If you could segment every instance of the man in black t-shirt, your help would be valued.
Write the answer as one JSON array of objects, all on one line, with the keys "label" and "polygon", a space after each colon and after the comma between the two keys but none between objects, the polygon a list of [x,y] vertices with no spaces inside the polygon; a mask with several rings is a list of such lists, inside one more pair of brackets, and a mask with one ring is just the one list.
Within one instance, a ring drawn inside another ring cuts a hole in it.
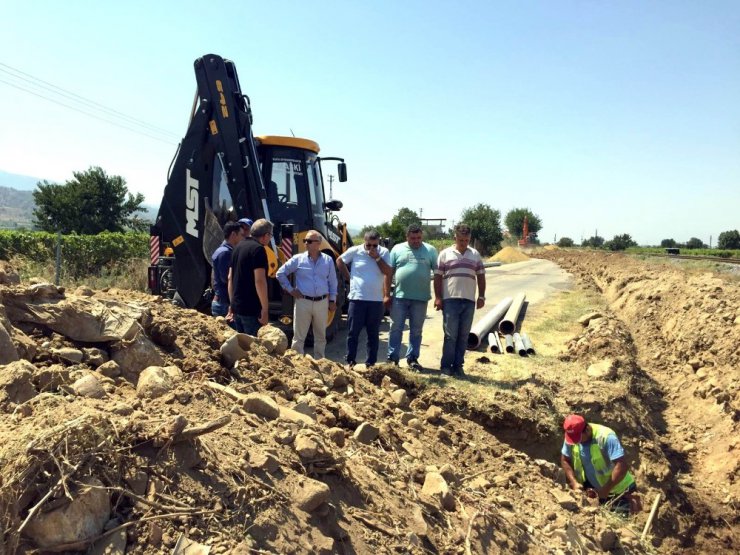
[{"label": "man in black t-shirt", "polygon": [[260,327],[268,323],[269,313],[267,283],[268,263],[267,255],[265,248],[269,243],[272,236],[273,224],[265,219],[259,219],[252,224],[251,231],[251,236],[247,237],[236,246],[233,252],[228,284],[231,303],[227,320],[232,315],[237,331],[251,335],[256,336]]}]

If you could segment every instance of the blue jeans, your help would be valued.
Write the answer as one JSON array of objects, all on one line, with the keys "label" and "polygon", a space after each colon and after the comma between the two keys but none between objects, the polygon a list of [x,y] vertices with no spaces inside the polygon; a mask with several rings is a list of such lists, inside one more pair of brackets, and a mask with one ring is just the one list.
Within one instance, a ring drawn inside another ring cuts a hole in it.
[{"label": "blue jeans", "polygon": [[348,311],[348,319],[349,329],[347,339],[347,344],[346,361],[352,363],[356,362],[357,349],[359,336],[362,329],[365,328],[367,335],[367,356],[366,365],[371,365],[377,363],[377,355],[379,343],[379,334],[380,326],[384,313],[383,301],[372,301],[350,300]]},{"label": "blue jeans", "polygon": [[405,322],[408,317],[409,323],[409,342],[405,358],[409,361],[418,360],[421,345],[423,324],[426,316],[428,301],[423,301],[398,298],[394,298],[391,310],[391,326],[388,345],[388,359],[394,362],[398,362],[400,358],[401,340]]},{"label": "blue jeans", "polygon": [[221,316],[226,316],[229,308],[229,304],[213,300],[211,306],[211,312],[214,317]]},{"label": "blue jeans", "polygon": [[241,333],[245,333],[256,337],[259,329],[261,326],[256,316],[234,314],[234,321],[236,326],[236,330]]},{"label": "blue jeans", "polygon": [[475,302],[465,299],[454,298],[443,300],[443,322],[444,338],[441,367],[459,370],[463,369],[464,355],[467,347],[468,337],[471,328],[475,310]]}]

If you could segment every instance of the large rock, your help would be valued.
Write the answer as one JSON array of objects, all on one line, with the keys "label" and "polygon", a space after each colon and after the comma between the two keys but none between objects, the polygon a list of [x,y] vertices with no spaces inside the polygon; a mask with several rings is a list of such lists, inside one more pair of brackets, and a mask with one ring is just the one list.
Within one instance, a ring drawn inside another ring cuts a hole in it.
[{"label": "large rock", "polygon": [[267,348],[268,352],[277,355],[283,355],[287,349],[289,344],[286,334],[278,328],[270,325],[267,325],[260,328],[257,336],[261,341],[263,345]]},{"label": "large rock", "polygon": [[32,383],[33,376],[36,369],[34,365],[22,359],[0,367],[0,404],[7,402],[17,403],[18,404],[23,403],[36,396],[37,392]]},{"label": "large rock", "polygon": [[43,325],[72,340],[93,343],[129,339],[136,334],[138,325],[137,320],[142,314],[124,304],[104,303],[91,298],[65,297],[60,289],[50,284],[38,284],[21,291],[8,292],[3,296],[8,316],[14,322],[25,322]]},{"label": "large rock", "polygon": [[295,450],[302,459],[311,459],[315,458],[321,448],[321,446],[317,438],[311,435],[301,432],[296,437],[293,445]]},{"label": "large rock", "polygon": [[60,544],[85,541],[93,538],[101,534],[110,514],[110,502],[108,494],[103,485],[97,478],[90,477],[83,480],[84,485],[71,502],[58,509],[45,513],[37,513],[23,532],[41,548],[54,546]]},{"label": "large rock", "polygon": [[355,431],[353,436],[355,440],[361,443],[365,444],[369,444],[373,442],[378,436],[380,431],[378,428],[367,422],[363,422]]},{"label": "large rock", "polygon": [[585,327],[588,326],[591,321],[596,319],[603,318],[603,314],[599,312],[592,312],[582,316],[578,319],[578,323]]},{"label": "large rock", "polygon": [[73,364],[77,364],[83,361],[83,353],[81,350],[67,347],[56,349],[52,349],[51,353],[60,359],[68,362]]},{"label": "large rock", "polygon": [[164,395],[172,390],[181,376],[181,371],[176,366],[165,367],[155,366],[151,366],[144,369],[139,375],[136,388],[137,396],[141,398],[153,399]]},{"label": "large rock", "polygon": [[604,380],[610,380],[617,376],[617,371],[614,361],[611,359],[605,359],[601,361],[590,365],[587,370],[587,374],[590,378]]},{"label": "large rock", "polygon": [[245,409],[249,412],[263,417],[269,420],[277,419],[280,415],[280,409],[276,402],[270,397],[266,395],[257,393],[251,393],[246,395],[242,402]]},{"label": "large rock", "polygon": [[220,350],[222,362],[227,368],[232,368],[236,362],[246,356],[250,348],[251,344],[255,341],[254,337],[247,334],[237,333],[230,337],[221,345]]},{"label": "large rock", "polygon": [[451,511],[455,509],[455,500],[444,477],[439,472],[428,472],[425,477],[424,484],[422,488],[421,493],[432,498],[437,500],[445,509]]},{"label": "large rock", "polygon": [[329,499],[330,495],[330,490],[329,486],[322,482],[308,478],[306,478],[302,484],[295,490],[293,497],[295,503],[302,511],[310,512],[318,508],[323,503]]},{"label": "large rock", "polygon": [[95,376],[91,374],[87,374],[77,380],[71,385],[76,395],[84,397],[101,399],[106,395],[102,385]]},{"label": "large rock", "polygon": [[123,376],[130,381],[135,382],[140,372],[146,368],[152,366],[163,366],[165,362],[157,347],[154,344],[145,334],[142,327],[136,324],[138,330],[134,338],[130,340],[123,340],[113,344],[111,348],[111,360],[115,361],[120,367]]},{"label": "large rock", "polygon": [[6,364],[20,360],[14,344],[11,338],[10,331],[0,324],[0,364]]}]

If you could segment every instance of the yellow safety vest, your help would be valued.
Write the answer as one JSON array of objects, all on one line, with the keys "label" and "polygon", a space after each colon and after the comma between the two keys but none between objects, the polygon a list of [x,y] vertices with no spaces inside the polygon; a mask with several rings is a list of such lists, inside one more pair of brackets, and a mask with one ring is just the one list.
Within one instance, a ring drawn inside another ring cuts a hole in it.
[{"label": "yellow safety vest", "polygon": [[[607,464],[608,458],[605,453],[605,448],[607,436],[614,432],[609,428],[605,426],[597,424],[588,424],[591,428],[593,436],[590,448],[590,457],[600,486],[602,486],[610,480],[614,465],[611,461]],[[585,470],[582,463],[578,444],[574,445],[572,451],[572,457],[574,469],[577,479],[583,484],[586,480]],[[635,481],[631,473],[628,471],[624,478],[611,490],[610,495],[616,495],[620,494],[630,487]]]}]

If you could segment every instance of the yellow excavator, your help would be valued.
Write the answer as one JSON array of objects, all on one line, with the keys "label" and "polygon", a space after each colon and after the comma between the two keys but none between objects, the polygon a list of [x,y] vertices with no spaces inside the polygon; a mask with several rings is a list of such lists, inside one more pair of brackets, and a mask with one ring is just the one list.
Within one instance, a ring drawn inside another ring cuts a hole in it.
[{"label": "yellow excavator", "polygon": [[[303,239],[310,228],[318,230],[323,236],[321,249],[334,259],[352,245],[347,226],[335,215],[342,207],[342,201],[326,198],[321,164],[335,163],[339,182],[347,181],[347,169],[343,158],[321,157],[318,143],[308,139],[272,135],[253,137],[250,99],[242,93],[234,62],[210,53],[194,61],[197,86],[189,127],[175,155],[157,217],[150,229],[151,264],[148,271],[148,285],[152,293],[170,298],[181,306],[206,310],[210,307],[211,255],[222,241],[222,228],[225,223],[243,218],[267,218],[276,226],[272,242],[268,247],[270,316],[273,323],[290,332],[292,321],[293,297],[284,293],[274,277],[278,267],[294,254],[305,250]],[[331,313],[326,338],[334,335],[346,297],[347,285],[340,275],[336,312]]]}]

